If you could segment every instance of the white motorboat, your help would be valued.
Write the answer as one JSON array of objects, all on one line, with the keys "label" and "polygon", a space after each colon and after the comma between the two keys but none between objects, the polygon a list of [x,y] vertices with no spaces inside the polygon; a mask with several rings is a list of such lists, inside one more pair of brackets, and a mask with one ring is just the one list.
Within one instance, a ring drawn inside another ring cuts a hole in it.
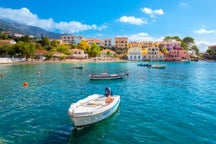
[{"label": "white motorboat", "polygon": [[115,99],[110,103],[106,103],[106,98],[104,95],[94,94],[89,96],[88,97],[78,101],[78,102],[71,104],[69,109],[68,112],[69,115],[74,125],[77,129],[79,129],[83,127],[100,121],[110,116],[118,109],[120,102],[120,96],[118,95],[111,96]]}]

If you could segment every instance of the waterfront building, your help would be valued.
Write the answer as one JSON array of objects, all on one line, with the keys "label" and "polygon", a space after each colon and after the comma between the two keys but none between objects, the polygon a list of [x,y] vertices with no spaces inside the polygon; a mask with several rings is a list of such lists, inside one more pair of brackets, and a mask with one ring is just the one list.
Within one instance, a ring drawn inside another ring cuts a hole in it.
[{"label": "waterfront building", "polygon": [[169,50],[169,53],[165,54],[164,56],[165,60],[170,61],[177,61],[186,60],[190,59],[190,57],[187,52],[186,50]]},{"label": "waterfront building", "polygon": [[78,49],[71,49],[71,56],[69,56],[69,58],[80,59],[84,59],[88,58],[88,54],[85,54],[84,50]]},{"label": "waterfront building", "polygon": [[107,48],[111,48],[113,46],[112,42],[112,38],[105,38],[104,41],[104,47]]},{"label": "waterfront building", "polygon": [[142,48],[142,42],[129,42],[128,46],[129,48],[136,47]]},{"label": "waterfront building", "polygon": [[129,48],[128,51],[128,60],[137,61],[141,61],[142,59],[142,48],[136,47],[131,47],[133,48]]},{"label": "waterfront building", "polygon": [[144,53],[143,56],[143,60],[155,61],[159,61],[164,60],[164,54],[160,51],[158,47],[151,47],[147,48],[147,53]]},{"label": "waterfront building", "polygon": [[46,59],[45,55],[49,53],[47,50],[37,49],[35,51],[35,58],[41,60],[45,60]]},{"label": "waterfront building", "polygon": [[154,43],[150,41],[143,41],[141,42],[142,46],[143,50],[145,48],[154,47]]},{"label": "waterfront building", "polygon": [[114,39],[115,43],[115,48],[128,48],[128,38],[126,37],[115,37],[115,41]]},{"label": "waterfront building", "polygon": [[213,46],[208,46],[208,49],[210,49],[214,51],[215,53],[216,51],[216,45],[211,45]]},{"label": "waterfront building", "polygon": [[104,46],[103,41],[101,39],[93,38],[88,38],[84,40],[87,41],[89,44],[90,46],[92,43],[96,43],[98,46],[102,47],[100,46]]},{"label": "waterfront building", "polygon": [[115,37],[114,41],[115,49],[116,53],[120,55],[120,57],[125,57],[126,59],[127,52],[129,47],[128,44],[128,38],[126,37]]},{"label": "waterfront building", "polygon": [[164,41],[160,43],[159,48],[166,47],[167,50],[178,50],[182,49],[181,46],[181,42],[180,41],[172,40],[167,40],[169,41]]},{"label": "waterfront building", "polygon": [[115,54],[117,54],[113,51],[109,49],[103,49],[105,50],[101,50],[100,53],[100,57],[106,58],[115,57]]},{"label": "waterfront building", "polygon": [[83,37],[81,36],[67,35],[63,35],[65,36],[60,36],[60,40],[61,40],[65,43],[73,43],[77,44],[78,43],[82,40],[83,40]]}]

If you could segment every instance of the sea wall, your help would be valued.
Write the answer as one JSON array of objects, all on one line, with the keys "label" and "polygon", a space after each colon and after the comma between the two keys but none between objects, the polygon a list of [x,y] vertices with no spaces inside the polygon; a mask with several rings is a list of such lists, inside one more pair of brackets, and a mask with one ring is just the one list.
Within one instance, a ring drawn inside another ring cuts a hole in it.
[{"label": "sea wall", "polygon": [[0,58],[0,62],[1,64],[6,63],[20,62],[22,62],[26,60],[25,58]]}]

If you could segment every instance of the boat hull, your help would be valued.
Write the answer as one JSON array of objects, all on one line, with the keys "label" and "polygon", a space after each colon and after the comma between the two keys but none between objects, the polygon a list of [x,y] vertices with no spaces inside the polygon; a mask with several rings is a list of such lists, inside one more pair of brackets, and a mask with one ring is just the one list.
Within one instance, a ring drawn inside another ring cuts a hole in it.
[{"label": "boat hull", "polygon": [[91,77],[88,79],[93,80],[110,80],[119,79],[123,79],[123,76],[118,76],[114,77]]},{"label": "boat hull", "polygon": [[117,111],[118,108],[120,103],[120,96],[117,96],[112,103],[111,103],[104,107],[102,111],[96,111],[98,112],[90,111],[86,111],[85,114],[83,112],[81,115],[77,114],[75,114],[72,112],[74,111],[69,109],[69,114],[72,121],[74,125],[77,129],[79,129],[85,126],[93,124],[103,120],[107,118]]},{"label": "boat hull", "polygon": [[109,74],[106,73],[102,74],[90,74],[89,77],[90,80],[110,80],[119,79],[123,79],[125,75],[126,74]]}]

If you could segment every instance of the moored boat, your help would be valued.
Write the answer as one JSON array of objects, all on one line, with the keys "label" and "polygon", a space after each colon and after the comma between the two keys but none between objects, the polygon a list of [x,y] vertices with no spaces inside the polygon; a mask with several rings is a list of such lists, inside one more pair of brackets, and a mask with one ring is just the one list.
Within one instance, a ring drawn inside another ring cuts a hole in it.
[{"label": "moored boat", "polygon": [[181,62],[188,63],[192,62],[191,61],[190,59],[182,59]]},{"label": "moored boat", "polygon": [[93,124],[102,120],[110,116],[118,109],[120,102],[120,96],[118,95],[111,96],[114,98],[112,102],[110,103],[106,103],[106,98],[104,95],[94,94],[89,96],[88,97],[78,101],[78,102],[71,104],[69,109],[68,112],[69,115],[74,125],[77,129],[83,128],[83,127],[88,125]]},{"label": "moored boat", "polygon": [[122,79],[127,75],[129,74],[127,73],[122,73],[114,74],[103,73],[99,74],[90,74],[89,77],[90,80],[109,80],[118,79]]},{"label": "moored boat", "polygon": [[76,64],[72,66],[73,68],[78,69],[83,69],[83,66],[81,65]]},{"label": "moored boat", "polygon": [[152,64],[147,64],[139,63],[141,64],[137,64],[137,66],[141,66],[148,67]]},{"label": "moored boat", "polygon": [[164,69],[168,67],[165,65],[151,65],[147,67],[149,68],[160,69]]}]

